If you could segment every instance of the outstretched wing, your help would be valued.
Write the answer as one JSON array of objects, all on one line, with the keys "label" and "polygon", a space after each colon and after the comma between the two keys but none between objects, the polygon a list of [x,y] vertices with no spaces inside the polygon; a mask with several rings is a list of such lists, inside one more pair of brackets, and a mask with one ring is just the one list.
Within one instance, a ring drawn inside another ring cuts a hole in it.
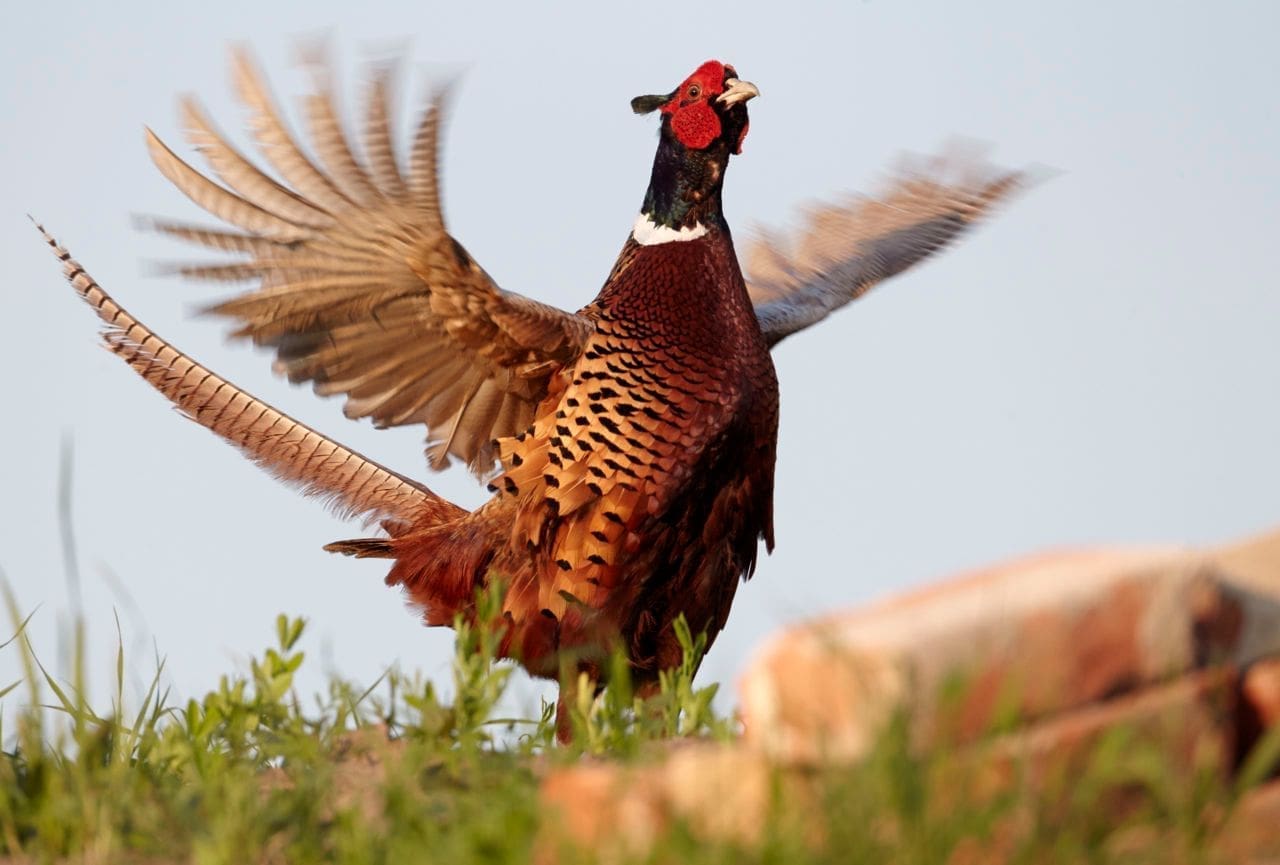
[{"label": "outstretched wing", "polygon": [[326,501],[341,515],[380,519],[387,530],[403,530],[422,518],[444,521],[464,515],[466,511],[436,496],[427,488],[352,451],[286,415],[209,371],[156,335],[117,304],[43,227],[36,226],[63,266],[64,275],[83,300],[92,307],[104,324],[103,340],[107,348],[125,362],[188,417],[222,437],[276,477]]},{"label": "outstretched wing", "polygon": [[476,473],[485,474],[494,462],[493,440],[526,429],[554,371],[576,357],[593,325],[586,319],[500,289],[446,230],[440,204],[437,156],[445,94],[436,94],[417,129],[406,171],[402,171],[392,143],[389,68],[374,71],[365,116],[364,159],[356,156],[340,123],[325,71],[317,69],[315,90],[304,106],[318,165],[301,149],[282,121],[256,68],[243,52],[234,53],[235,89],[252,114],[252,131],[263,156],[285,182],[281,184],[253,164],[216,131],[193,100],[183,101],[183,117],[189,142],[203,154],[219,184],[190,167],[148,129],[146,141],[155,164],[189,198],[238,230],[213,229],[165,221],[153,221],[152,227],[168,235],[239,256],[235,261],[175,268],[189,277],[213,280],[259,280],[258,289],[216,305],[210,311],[238,320],[236,334],[277,350],[276,369],[294,382],[311,381],[320,395],[344,394],[347,417],[370,417],[378,427],[423,423],[428,427],[428,456],[433,469],[447,465],[450,453],[466,461]]},{"label": "outstretched wing", "polygon": [[971,157],[940,157],[921,167],[904,167],[878,197],[856,197],[840,205],[820,205],[809,210],[807,224],[791,238],[765,234],[749,247],[745,258],[747,285],[761,327],[771,347],[785,337],[819,321],[837,309],[866,293],[874,285],[903,271],[949,243],[1025,182],[1024,173],[1002,171]]}]

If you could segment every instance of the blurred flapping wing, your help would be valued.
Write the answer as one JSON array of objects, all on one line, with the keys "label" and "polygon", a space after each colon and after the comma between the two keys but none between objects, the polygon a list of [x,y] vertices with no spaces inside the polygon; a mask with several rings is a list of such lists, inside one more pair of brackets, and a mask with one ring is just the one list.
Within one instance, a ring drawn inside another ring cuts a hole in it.
[{"label": "blurred flapping wing", "polygon": [[441,209],[437,158],[445,94],[436,94],[419,125],[405,172],[392,145],[391,70],[379,67],[371,79],[365,117],[363,159],[356,156],[342,128],[325,70],[317,68],[315,91],[304,104],[318,165],[303,152],[281,119],[255,66],[242,51],[233,57],[236,92],[251,111],[254,140],[283,184],[256,167],[215,130],[193,99],[182,103],[188,141],[203,154],[219,184],[193,169],[148,130],[149,151],[159,170],[193,201],[237,230],[214,229],[157,220],[150,227],[176,238],[240,256],[236,261],[174,268],[188,277],[221,281],[260,280],[258,289],[214,306],[209,311],[238,320],[236,334],[277,350],[276,369],[294,382],[311,381],[319,395],[344,394],[347,417],[370,417],[380,427],[422,423],[428,427],[428,457],[433,468],[444,467],[452,453],[483,475],[494,465],[493,440],[527,428],[555,370],[576,357],[593,325],[586,319],[500,289],[446,230]]},{"label": "blurred flapping wing", "polygon": [[1024,173],[1001,171],[973,157],[938,157],[924,165],[901,168],[879,197],[855,197],[841,205],[818,205],[807,213],[807,224],[790,238],[765,233],[748,248],[744,260],[748,289],[761,327],[771,347],[789,335],[818,322],[837,309],[861,296],[880,281],[898,274],[949,243],[1025,182]]},{"label": "blurred flapping wing", "polygon": [[179,411],[240,449],[246,456],[281,480],[328,502],[342,516],[381,520],[386,529],[406,528],[424,517],[436,520],[454,519],[466,512],[433,494],[429,489],[356,453],[286,415],[195,362],[130,315],[40,225],[36,226],[63,266],[64,276],[104,323],[103,339],[107,349],[130,365],[148,383],[172,402]]}]

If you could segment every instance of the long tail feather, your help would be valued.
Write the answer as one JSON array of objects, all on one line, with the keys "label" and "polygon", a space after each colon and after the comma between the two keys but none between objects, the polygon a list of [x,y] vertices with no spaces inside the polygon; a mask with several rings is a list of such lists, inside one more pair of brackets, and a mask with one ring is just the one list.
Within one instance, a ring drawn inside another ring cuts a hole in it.
[{"label": "long tail feather", "polygon": [[323,550],[359,558],[395,558],[394,544],[388,539],[380,538],[364,538],[340,541],[326,544]]},{"label": "long tail feather", "polygon": [[104,344],[189,417],[222,437],[271,474],[311,495],[322,497],[343,516],[385,520],[394,525],[406,525],[426,515],[434,521],[458,518],[466,511],[436,496],[424,486],[361,456],[257,399],[193,361],[149,330],[120,307],[43,227],[36,226],[63,265],[65,277],[105,324]]}]

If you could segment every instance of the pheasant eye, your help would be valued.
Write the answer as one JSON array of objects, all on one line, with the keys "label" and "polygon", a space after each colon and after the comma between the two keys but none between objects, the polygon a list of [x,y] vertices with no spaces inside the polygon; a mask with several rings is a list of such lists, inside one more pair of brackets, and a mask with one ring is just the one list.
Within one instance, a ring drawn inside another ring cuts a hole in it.
[{"label": "pheasant eye", "polygon": [[688,90],[688,98],[695,99],[699,97],[701,93],[701,90],[699,86],[695,84],[690,86]]}]

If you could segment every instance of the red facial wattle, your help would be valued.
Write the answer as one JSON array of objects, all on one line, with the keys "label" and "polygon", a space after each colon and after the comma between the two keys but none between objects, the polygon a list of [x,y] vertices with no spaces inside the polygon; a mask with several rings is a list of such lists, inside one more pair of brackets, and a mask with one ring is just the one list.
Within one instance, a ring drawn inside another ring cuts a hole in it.
[{"label": "red facial wattle", "polygon": [[721,123],[714,110],[704,100],[694,104],[680,108],[673,112],[671,124],[672,131],[684,146],[691,149],[700,150],[705,148],[718,138],[721,132]]},{"label": "red facial wattle", "polygon": [[[720,136],[722,129],[719,118],[710,103],[724,91],[725,68],[722,63],[712,60],[703,64],[681,84],[672,100],[662,107],[662,113],[670,115],[672,131],[683,145],[691,149],[704,149]],[[690,96],[691,88],[697,86],[697,96]]]}]

